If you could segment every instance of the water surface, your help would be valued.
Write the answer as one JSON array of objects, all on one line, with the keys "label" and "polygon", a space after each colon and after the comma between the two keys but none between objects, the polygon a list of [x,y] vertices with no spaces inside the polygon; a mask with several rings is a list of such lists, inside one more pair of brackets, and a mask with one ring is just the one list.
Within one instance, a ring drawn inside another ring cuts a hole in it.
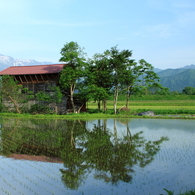
[{"label": "water surface", "polygon": [[89,120],[87,121],[77,120],[73,121],[63,120],[37,120],[1,119],[0,142],[0,194],[29,194],[27,195],[36,194],[44,195],[55,194],[59,195],[64,194],[125,194],[166,194],[164,188],[175,192],[175,194],[195,189],[195,146],[194,142],[195,136],[195,120],[163,119],[128,119]]}]

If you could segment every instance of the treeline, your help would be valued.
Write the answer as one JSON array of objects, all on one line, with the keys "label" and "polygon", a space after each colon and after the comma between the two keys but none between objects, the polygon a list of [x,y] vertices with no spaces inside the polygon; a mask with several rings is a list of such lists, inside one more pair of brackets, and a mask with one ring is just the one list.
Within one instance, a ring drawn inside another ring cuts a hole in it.
[{"label": "treeline", "polygon": [[[117,114],[117,104],[119,97],[123,97],[123,101],[127,102],[125,105],[128,110],[130,98],[136,97],[143,98],[143,95],[150,95],[151,100],[154,95],[163,96],[172,96],[179,95],[179,92],[170,92],[168,88],[163,87],[159,82],[159,78],[155,72],[153,71],[154,67],[146,61],[142,59],[137,62],[132,58],[132,50],[119,50],[116,45],[109,50],[107,50],[100,54],[95,54],[92,58],[87,59],[83,49],[75,42],[70,42],[65,44],[61,51],[61,58],[58,60],[66,64],[60,74],[59,82],[59,86],[51,87],[52,93],[45,91],[41,91],[36,94],[31,94],[31,92],[14,82],[14,79],[6,75],[2,77],[0,88],[2,98],[7,99],[12,102],[17,113],[23,112],[24,102],[26,102],[30,99],[34,98],[39,101],[44,101],[50,103],[56,104],[60,103],[64,95],[68,96],[71,102],[72,112],[78,112],[81,110],[75,104],[75,96],[81,100],[81,102],[93,101],[97,102],[99,111],[101,108],[104,113],[107,109],[107,101],[112,97],[114,113]],[[195,94],[195,90],[187,86],[183,91],[183,94],[191,95]],[[35,104],[32,108],[38,109]]]},{"label": "treeline", "polygon": [[107,110],[106,101],[112,96],[114,101],[113,102],[114,113],[116,114],[117,110],[117,104],[118,98],[121,93],[125,95],[126,107],[128,108],[130,98],[132,94],[143,94],[160,92],[168,90],[159,84],[159,78],[155,72],[153,71],[154,67],[143,59],[142,59],[137,62],[132,58],[132,51],[128,50],[119,50],[117,46],[113,47],[109,50],[107,50],[100,54],[96,54],[90,59],[86,59],[82,48],[75,42],[72,42],[65,44],[61,51],[62,56],[60,59],[61,62],[68,62],[68,64],[64,66],[64,68],[61,73],[60,82],[61,89],[68,89],[73,110],[73,112],[76,112],[74,101],[75,89],[78,89],[80,97],[81,97],[87,101],[90,100],[97,102],[99,111],[102,104],[102,109],[104,112]]}]

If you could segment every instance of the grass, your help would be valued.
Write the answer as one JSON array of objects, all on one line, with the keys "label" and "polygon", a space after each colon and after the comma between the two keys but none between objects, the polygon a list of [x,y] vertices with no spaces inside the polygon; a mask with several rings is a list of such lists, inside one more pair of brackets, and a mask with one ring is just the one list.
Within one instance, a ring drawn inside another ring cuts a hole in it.
[{"label": "grass", "polygon": [[[195,119],[195,101],[193,100],[146,100],[142,101],[134,100],[135,101],[130,101],[129,107],[130,111],[126,112],[121,112],[115,115],[113,113],[113,101],[107,101],[107,107],[108,111],[105,113],[102,112],[97,110],[97,103],[92,102],[88,102],[87,104],[88,112],[84,113],[74,114],[72,113],[64,115],[48,114],[39,114],[35,115],[27,114],[2,113],[0,113],[0,116],[4,117],[8,117],[29,118],[46,118],[67,119],[82,119],[97,118],[95,119],[102,118],[125,118],[129,117],[134,118],[139,117],[140,119],[140,116],[136,116],[137,113],[146,111],[151,110],[155,112],[157,118],[174,118],[174,116],[169,116],[172,115],[178,115],[182,116],[179,118],[190,118]],[[125,101],[118,101],[117,108],[118,109],[125,105]],[[147,117],[145,116],[141,116],[145,118]],[[175,117],[178,118],[178,116]]]}]

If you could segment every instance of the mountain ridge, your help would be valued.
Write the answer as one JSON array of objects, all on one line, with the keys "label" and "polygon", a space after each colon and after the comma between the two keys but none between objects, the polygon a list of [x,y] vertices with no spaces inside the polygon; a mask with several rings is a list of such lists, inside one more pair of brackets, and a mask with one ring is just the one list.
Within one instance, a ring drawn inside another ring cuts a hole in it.
[{"label": "mountain ridge", "polygon": [[8,56],[0,54],[0,71],[1,71],[11,66],[21,66],[34,65],[38,65],[53,64],[52,62],[39,62],[35,60],[31,59],[16,59],[10,56]]},{"label": "mountain ridge", "polygon": [[160,78],[160,84],[165,87],[169,88],[170,91],[177,91],[182,92],[182,90],[186,87],[195,87],[195,65],[191,64],[192,65],[187,65],[183,67],[175,69],[166,69],[159,72],[157,72],[157,74]]}]

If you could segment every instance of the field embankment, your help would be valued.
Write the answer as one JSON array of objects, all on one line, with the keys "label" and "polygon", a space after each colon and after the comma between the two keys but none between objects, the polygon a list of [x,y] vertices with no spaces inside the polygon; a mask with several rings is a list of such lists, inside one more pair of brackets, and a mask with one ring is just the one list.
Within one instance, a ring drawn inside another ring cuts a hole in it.
[{"label": "field embankment", "polygon": [[[195,114],[195,101],[193,100],[142,100],[144,101],[138,100],[132,100],[134,101],[130,101],[129,106],[130,112],[131,114],[135,114],[141,112],[149,110],[151,110],[155,112],[155,114]],[[93,102],[89,102],[88,104],[88,108],[91,109],[97,109],[97,104]],[[107,104],[107,108],[108,110],[112,110],[113,108],[113,101],[108,101]],[[120,107],[125,106],[125,101],[119,101],[117,105],[117,109],[122,108]]]}]

